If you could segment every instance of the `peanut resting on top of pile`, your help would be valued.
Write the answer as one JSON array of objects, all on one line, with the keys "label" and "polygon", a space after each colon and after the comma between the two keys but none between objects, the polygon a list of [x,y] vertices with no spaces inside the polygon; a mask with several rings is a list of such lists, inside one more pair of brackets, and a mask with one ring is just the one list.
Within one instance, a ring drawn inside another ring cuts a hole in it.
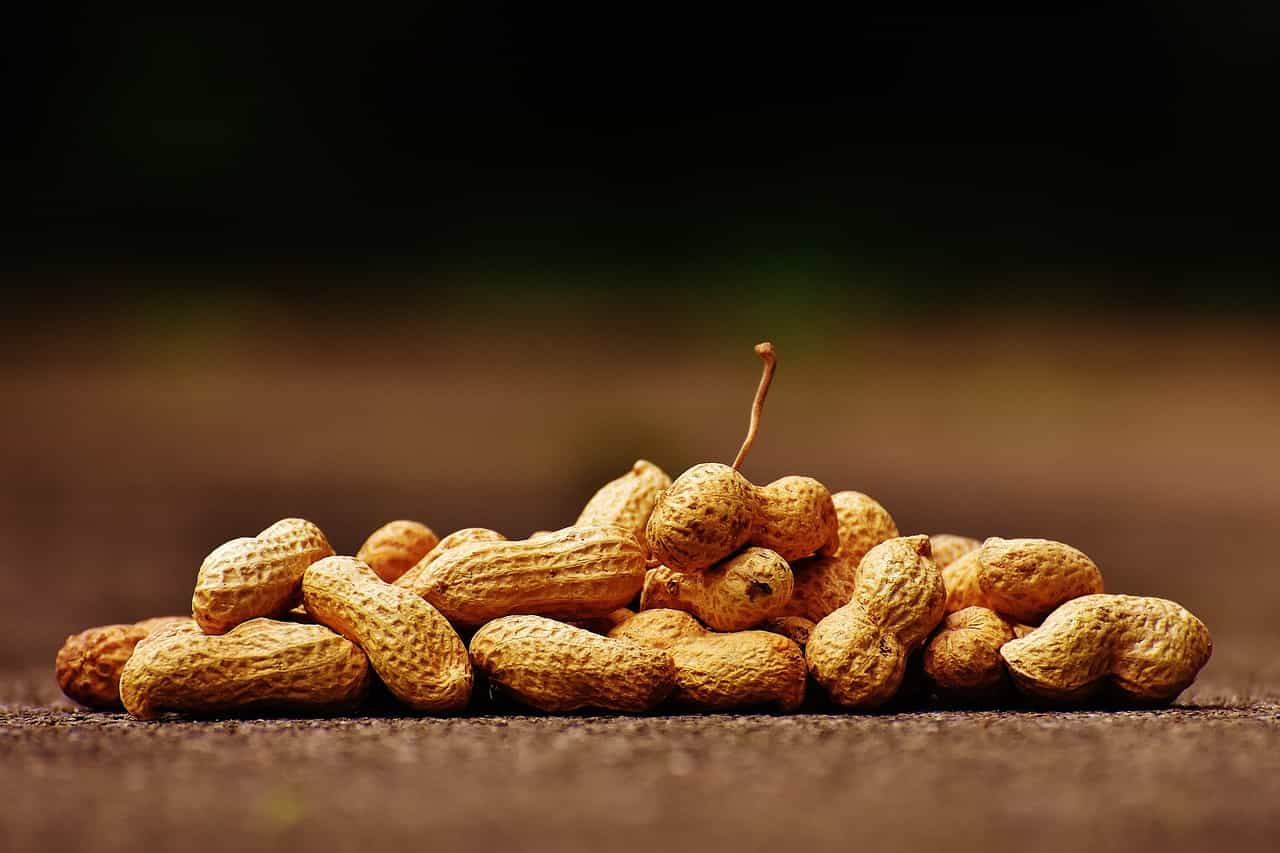
[{"label": "peanut resting on top of pile", "polygon": [[1065,543],[1040,538],[973,538],[952,534],[902,535],[886,508],[858,490],[832,493],[816,479],[792,475],[758,486],[739,473],[756,435],[777,361],[772,343],[754,348],[765,363],[745,439],[733,464],[700,463],[673,479],[645,459],[597,491],[571,526],[514,540],[486,528],[465,528],[442,537],[417,520],[393,520],[372,533],[352,556],[339,556],[318,525],[292,517],[212,549],[197,572],[189,617],[162,617],[89,629],[68,638],[56,657],[56,678],[65,695],[89,709],[120,709],[146,721],[173,713],[190,715],[355,713],[377,699],[416,714],[457,714],[511,704],[552,714],[588,709],[606,712],[876,709],[896,700],[966,706],[1159,706],[1174,701],[1212,655],[1212,641],[1203,623],[1182,606],[1164,599],[1104,593],[1101,570],[1085,553]]}]

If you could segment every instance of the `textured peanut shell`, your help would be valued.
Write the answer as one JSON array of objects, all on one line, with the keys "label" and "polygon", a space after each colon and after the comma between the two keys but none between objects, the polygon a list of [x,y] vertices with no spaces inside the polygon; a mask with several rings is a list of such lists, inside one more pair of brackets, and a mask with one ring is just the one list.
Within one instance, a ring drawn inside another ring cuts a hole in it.
[{"label": "textured peanut shell", "polygon": [[686,612],[667,609],[645,610],[617,625],[609,634],[611,638],[630,640],[670,651],[676,666],[676,689],[671,698],[675,705],[711,711],[720,711],[773,704],[783,711],[792,711],[803,703],[806,680],[805,659],[798,645],[788,638],[767,631],[709,632]]},{"label": "textured peanut shell", "polygon": [[63,693],[78,704],[95,709],[115,709],[121,706],[119,687],[121,670],[134,651],[135,646],[151,632],[147,627],[131,624],[115,624],[88,629],[68,637],[56,656],[55,667],[56,680]]},{"label": "textured peanut shell", "polygon": [[969,607],[948,615],[940,628],[929,641],[924,653],[924,671],[944,696],[966,700],[996,699],[1009,685],[1000,650],[1004,644],[1014,639],[1013,628],[994,611],[979,607]]},{"label": "textured peanut shell", "polygon": [[901,685],[908,655],[934,629],[944,616],[945,594],[940,571],[930,558],[930,545],[926,535],[893,538],[872,548],[859,564],[853,600],[816,623],[805,649],[809,672],[837,704],[853,708],[873,708],[889,700]]},{"label": "textured peanut shell", "polygon": [[689,612],[715,631],[739,631],[754,627],[765,620],[781,614],[792,596],[793,584],[792,572],[785,560],[773,551],[751,547],[699,573],[680,573],[663,566],[650,570],[646,575],[640,601],[640,609],[670,608]]},{"label": "textured peanut shell", "polygon": [[427,567],[442,554],[459,546],[475,542],[490,541],[505,541],[507,537],[496,531],[485,528],[463,528],[446,536],[411,568],[394,581],[395,585],[413,590],[421,596],[420,584]]},{"label": "textured peanut shell", "polygon": [[981,565],[978,575],[978,584],[987,606],[1014,621],[1037,624],[1062,603],[1077,597],[1103,592],[1102,576],[1093,561],[1080,551],[1064,543],[1041,539],[1005,539],[993,537],[986,540],[978,553]]},{"label": "textured peanut shell", "polygon": [[801,616],[816,622],[850,601],[854,589],[857,567],[863,556],[875,545],[899,535],[895,522],[883,506],[865,494],[854,491],[841,491],[832,496],[837,518],[839,548],[836,554],[829,556],[817,556],[792,562],[795,581],[792,598],[782,613],[786,615]]},{"label": "textured peanut shell", "polygon": [[415,565],[439,543],[439,537],[426,525],[410,520],[395,520],[384,525],[373,532],[357,552],[356,557],[371,567],[380,578],[388,583],[393,582]]},{"label": "textured peanut shell", "polygon": [[323,533],[312,522],[290,517],[275,523],[255,537],[234,539],[218,547],[206,557],[199,571],[192,601],[192,615],[205,633],[218,634],[252,618],[280,616],[298,603],[303,572],[312,563],[334,553]]},{"label": "textured peanut shell", "polygon": [[367,565],[351,557],[332,556],[309,566],[302,582],[306,609],[317,621],[358,644],[389,691],[406,706],[417,711],[444,713],[462,710],[469,702],[473,681],[467,649],[449,622],[435,608],[411,592],[383,582]]},{"label": "textured peanut shell", "polygon": [[758,513],[750,541],[755,545],[775,551],[786,560],[794,560],[817,553],[828,555],[836,553],[840,544],[836,511],[831,494],[825,486],[811,477],[788,476],[756,489]]},{"label": "textured peanut shell", "polygon": [[930,539],[934,562],[943,570],[958,558],[981,547],[981,541],[974,538],[953,534],[933,534]]},{"label": "textured peanut shell", "polygon": [[992,609],[991,604],[983,593],[978,580],[981,569],[981,549],[966,552],[941,568],[946,594],[946,612],[951,613],[970,607],[981,607]]},{"label": "textured peanut shell", "polygon": [[136,625],[144,628],[150,633],[160,629],[180,624],[185,625],[190,624],[194,624],[194,620],[189,616],[160,616],[158,617],[151,617],[137,621]]},{"label": "textured peanut shell", "polygon": [[645,553],[632,534],[617,527],[568,527],[540,540],[472,542],[446,551],[428,565],[413,588],[455,624],[470,628],[507,615],[530,614],[568,621],[586,620],[604,615],[631,602],[644,584]]},{"label": "textured peanut shell", "polygon": [[629,531],[636,537],[642,547],[646,547],[645,530],[650,515],[660,493],[672,484],[671,478],[659,467],[645,460],[637,460],[629,471],[601,487],[588,502],[573,526],[615,526]]},{"label": "textured peanut shell", "polygon": [[472,638],[470,648],[472,662],[492,680],[519,701],[546,712],[566,712],[588,707],[630,713],[647,711],[662,702],[675,688],[676,667],[669,652],[626,640],[604,637],[580,628],[540,616],[520,615],[497,619],[481,627]]},{"label": "textured peanut shell", "polygon": [[197,715],[253,711],[312,712],[350,709],[360,702],[370,681],[367,656],[354,644],[320,625],[304,625],[259,618],[244,622],[223,635],[205,635],[195,624],[173,625],[156,631],[139,642],[121,674],[120,694],[126,709],[139,719],[152,719],[165,710]]},{"label": "textured peanut shell", "polygon": [[717,463],[703,463],[690,468],[660,494],[646,526],[646,541],[653,560],[683,573],[702,571],[751,543],[775,551],[788,561],[816,553],[833,554],[839,545],[835,511],[829,491],[817,481],[806,477],[784,477],[764,487],[757,487],[731,467]]},{"label": "textured peanut shell", "polygon": [[812,631],[816,623],[812,620],[799,616],[782,616],[766,620],[760,625],[760,629],[787,637],[803,649],[807,644]]},{"label": "textured peanut shell", "polygon": [[1005,643],[1000,652],[1018,689],[1034,698],[1065,704],[1084,702],[1100,696],[1126,704],[1155,705],[1171,702],[1191,683],[1212,654],[1212,639],[1204,624],[1183,607],[1167,599],[1121,595],[1093,594],[1068,600],[1047,617],[1043,624],[1022,638]]}]

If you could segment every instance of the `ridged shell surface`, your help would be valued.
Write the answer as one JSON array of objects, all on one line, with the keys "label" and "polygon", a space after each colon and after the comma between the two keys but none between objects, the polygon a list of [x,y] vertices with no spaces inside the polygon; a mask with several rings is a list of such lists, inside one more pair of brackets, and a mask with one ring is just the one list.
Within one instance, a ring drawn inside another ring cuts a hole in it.
[{"label": "ridged shell surface", "polygon": [[415,594],[422,595],[421,583],[427,567],[438,557],[447,551],[469,543],[491,541],[504,541],[508,538],[500,532],[485,528],[463,528],[446,536],[411,568],[394,581],[394,585],[413,590]]},{"label": "ridged shell surface", "polygon": [[1104,592],[1101,572],[1091,559],[1079,550],[1063,543],[1044,539],[1007,539],[993,537],[986,540],[978,553],[981,566],[978,575],[978,583],[988,607],[1018,622],[1037,624],[1062,603],[1080,596]]},{"label": "ridged shell surface", "polygon": [[615,526],[630,531],[645,548],[645,528],[660,493],[672,484],[671,478],[659,467],[645,460],[637,460],[629,471],[601,487],[588,502],[580,514],[574,526]]},{"label": "ridged shell surface", "polygon": [[420,522],[409,520],[396,520],[387,523],[373,532],[366,540],[355,557],[370,566],[379,577],[387,582],[394,582],[431,551],[439,542],[439,537],[428,527]]},{"label": "ridged shell surface", "polygon": [[816,622],[851,600],[854,590],[857,565],[872,547],[899,535],[895,522],[884,507],[872,498],[860,492],[846,490],[834,494],[832,498],[836,513],[840,549],[834,555],[810,557],[792,562],[794,585],[792,599],[783,611],[785,615],[803,617]]},{"label": "ridged shell surface", "polygon": [[115,709],[121,706],[119,686],[121,671],[133,653],[135,646],[151,632],[147,627],[133,624],[116,624],[92,628],[68,637],[56,656],[55,667],[56,680],[64,694],[77,703],[95,709]]},{"label": "ridged shell surface", "polygon": [[641,610],[667,608],[688,611],[715,631],[740,631],[755,627],[765,620],[782,613],[793,596],[793,575],[787,563],[778,553],[763,548],[749,547],[702,572],[681,573],[664,566],[648,571],[639,603]]}]

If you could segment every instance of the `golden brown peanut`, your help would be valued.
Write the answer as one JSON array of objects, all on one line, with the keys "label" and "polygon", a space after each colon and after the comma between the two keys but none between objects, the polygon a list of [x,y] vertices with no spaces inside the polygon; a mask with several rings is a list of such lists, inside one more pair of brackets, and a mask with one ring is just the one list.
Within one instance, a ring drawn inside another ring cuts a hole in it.
[{"label": "golden brown peanut", "polygon": [[356,557],[370,566],[379,577],[389,583],[399,578],[432,550],[440,541],[438,536],[427,526],[412,520],[394,520],[373,531],[358,551]]},{"label": "golden brown peanut", "polygon": [[754,627],[766,619],[781,614],[792,595],[793,584],[792,573],[786,561],[773,551],[761,548],[748,548],[700,573],[680,573],[661,565],[646,574],[640,602],[640,610],[668,608],[690,612],[715,631],[739,631]]},{"label": "golden brown peanut", "polygon": [[1074,598],[1103,591],[1102,577],[1096,565],[1083,552],[1063,543],[1041,539],[1005,539],[993,537],[986,540],[979,552],[981,565],[977,580],[983,597],[990,608],[1014,621],[1037,624],[1062,603]]},{"label": "golden brown peanut", "polygon": [[839,548],[835,555],[814,557],[796,561],[792,565],[795,580],[792,598],[782,613],[789,615],[801,616],[816,622],[838,608],[848,603],[853,593],[857,567],[863,556],[875,545],[899,535],[895,522],[882,505],[863,493],[852,491],[841,491],[832,496],[838,523]]},{"label": "golden brown peanut", "polygon": [[1126,704],[1153,705],[1171,702],[1191,683],[1212,654],[1212,638],[1203,623],[1179,604],[1160,598],[1119,595],[1093,594],[1071,599],[1052,612],[1041,626],[1022,638],[1005,643],[1000,652],[1018,689],[1034,698],[1060,703],[1077,703],[1101,696]]},{"label": "golden brown peanut", "polygon": [[806,671],[803,653],[791,639],[765,631],[743,631],[728,633],[709,632],[686,612],[668,609],[644,610],[617,625],[609,634],[611,638],[629,640],[669,651],[675,662],[676,689],[672,696],[674,704],[703,710],[718,711],[772,704],[784,712],[800,707],[804,698]]},{"label": "golden brown peanut", "polygon": [[448,713],[467,707],[473,683],[467,648],[448,622],[435,608],[411,592],[382,582],[367,565],[351,557],[334,556],[311,564],[303,578],[303,594],[307,611],[322,624],[358,644],[389,691],[406,706],[417,711]]},{"label": "golden brown peanut", "polygon": [[192,614],[203,631],[212,634],[223,633],[236,625],[253,618],[280,616],[298,603],[303,572],[311,563],[334,553],[323,533],[312,522],[290,517],[275,523],[255,537],[234,539],[218,547],[206,557],[199,571],[192,601]]},{"label": "golden brown peanut", "polygon": [[615,526],[630,531],[645,548],[645,527],[660,492],[671,485],[671,478],[659,467],[645,460],[637,460],[629,471],[601,487],[588,502],[580,514],[574,526]]},{"label": "golden brown peanut", "polygon": [[805,650],[809,671],[837,704],[853,708],[873,708],[892,698],[902,682],[908,654],[925,640],[944,615],[945,591],[940,572],[931,560],[928,537],[921,535],[891,539],[872,548],[859,564],[855,589],[851,602],[828,615],[815,626]]},{"label": "golden brown peanut", "polygon": [[970,537],[952,534],[933,534],[930,539],[934,562],[943,570],[958,558],[981,547],[981,541]]},{"label": "golden brown peanut", "polygon": [[983,594],[978,579],[981,569],[981,553],[979,549],[964,554],[954,560],[941,569],[943,579],[947,594],[946,611],[951,613],[970,607],[983,607],[991,610],[990,603]]},{"label": "golden brown peanut", "polygon": [[158,617],[150,617],[134,623],[138,626],[144,628],[150,633],[161,629],[180,624],[185,625],[194,623],[194,620],[189,616],[162,616]]},{"label": "golden brown peanut", "polygon": [[1009,685],[1000,650],[1001,646],[1015,638],[1013,628],[994,611],[979,607],[968,607],[948,615],[942,626],[929,641],[924,654],[924,671],[945,697],[971,701],[997,699]]},{"label": "golden brown peanut", "polygon": [[311,712],[352,708],[361,701],[370,680],[367,656],[354,644],[320,625],[303,625],[258,618],[242,623],[223,635],[205,635],[195,623],[174,625],[158,630],[139,642],[121,674],[120,694],[126,709],[139,719],[152,719],[164,711],[199,714],[269,710]]},{"label": "golden brown peanut", "polygon": [[633,535],[617,527],[569,527],[540,540],[472,542],[447,550],[426,566],[411,588],[434,606],[457,626],[474,627],[506,615],[527,614],[578,622],[602,616],[631,602],[644,584],[645,554]]},{"label": "golden brown peanut", "polygon": [[147,628],[132,624],[115,624],[88,629],[68,637],[56,656],[55,671],[57,681],[64,694],[80,705],[96,709],[115,709],[121,706],[119,688],[120,674],[138,642],[151,633]]},{"label": "golden brown peanut", "polygon": [[425,555],[412,567],[397,579],[393,584],[416,591],[427,566],[443,553],[457,547],[474,542],[489,541],[505,541],[507,537],[496,531],[485,528],[463,528],[442,538],[435,547]]},{"label": "golden brown peanut", "polygon": [[787,637],[803,649],[807,644],[815,623],[808,618],[797,616],[782,616],[766,620],[760,625],[760,629]]},{"label": "golden brown peanut", "polygon": [[470,649],[473,664],[487,674],[489,679],[523,703],[547,712],[565,712],[587,707],[631,713],[646,711],[661,703],[675,687],[675,664],[668,652],[625,640],[607,638],[577,627],[543,617],[524,615],[499,618],[481,627],[472,638]]},{"label": "golden brown peanut", "polygon": [[716,463],[704,463],[690,468],[659,496],[646,527],[646,536],[653,559],[675,570],[688,573],[704,570],[750,544],[775,551],[787,561],[817,553],[833,554],[839,545],[835,508],[828,490],[817,481],[806,477],[785,477],[764,487],[756,487],[732,467]]}]

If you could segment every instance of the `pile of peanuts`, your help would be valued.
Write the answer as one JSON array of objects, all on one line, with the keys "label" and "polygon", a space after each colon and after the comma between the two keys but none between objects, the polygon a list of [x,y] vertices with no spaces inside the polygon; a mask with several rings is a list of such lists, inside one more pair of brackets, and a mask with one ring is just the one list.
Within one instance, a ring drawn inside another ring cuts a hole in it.
[{"label": "pile of peanuts", "polygon": [[417,521],[392,521],[372,533],[354,556],[338,556],[316,524],[293,517],[213,549],[198,570],[190,615],[93,628],[68,638],[55,660],[58,684],[69,698],[92,709],[123,709],[143,720],[166,714],[327,714],[359,711],[375,693],[412,712],[444,715],[484,708],[491,697],[544,712],[773,709],[868,710],[894,704],[997,707],[1014,704],[1151,706],[1169,703],[1191,684],[1211,655],[1212,642],[1203,622],[1171,600],[1104,593],[1102,576],[1094,561],[1073,546],[1046,539],[976,539],[950,534],[902,536],[889,512],[870,496],[854,491],[831,492],[814,478],[791,476],[757,487],[738,471],[755,435],[775,362],[770,344],[756,347],[766,364],[746,440],[735,464],[699,463],[675,479],[643,459],[595,493],[572,526],[514,541],[493,530],[466,527],[442,538]]}]

